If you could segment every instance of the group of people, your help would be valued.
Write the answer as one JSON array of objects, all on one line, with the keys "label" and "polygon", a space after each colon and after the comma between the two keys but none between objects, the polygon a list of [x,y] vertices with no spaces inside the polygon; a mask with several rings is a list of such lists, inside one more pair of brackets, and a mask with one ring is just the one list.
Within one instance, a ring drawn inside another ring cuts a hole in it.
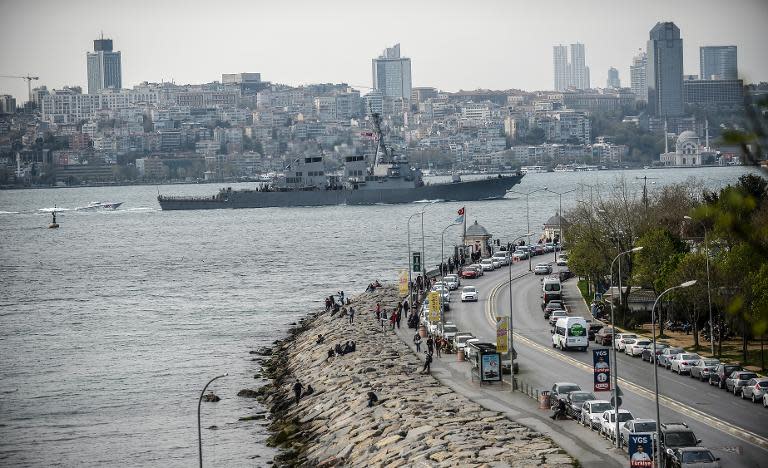
[{"label": "group of people", "polygon": [[297,406],[302,396],[308,396],[314,393],[314,390],[311,384],[307,385],[306,390],[304,390],[303,386],[298,379],[297,379],[293,386],[293,390],[295,397],[295,401]]},{"label": "group of people", "polygon": [[408,302],[407,300],[403,302],[398,302],[398,305],[393,310],[389,311],[381,307],[381,303],[377,303],[374,313],[377,321],[381,324],[382,330],[386,330],[387,324],[389,324],[390,329],[394,330],[396,326],[399,330],[403,314],[408,310]]},{"label": "group of people", "polygon": [[371,292],[378,288],[382,286],[377,279],[373,283],[369,283],[368,287],[367,287],[365,292]]},{"label": "group of people", "polygon": [[[355,341],[346,341],[346,343],[344,344],[337,343],[333,348],[329,348],[327,355],[327,360],[336,356],[342,356],[342,355],[356,351],[356,346]],[[318,344],[322,343],[322,341],[318,341]]]}]

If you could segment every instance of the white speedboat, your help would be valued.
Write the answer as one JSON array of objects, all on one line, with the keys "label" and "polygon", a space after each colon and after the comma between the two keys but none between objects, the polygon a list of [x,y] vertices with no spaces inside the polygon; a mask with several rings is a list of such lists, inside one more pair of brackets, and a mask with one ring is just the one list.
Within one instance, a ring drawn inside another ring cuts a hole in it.
[{"label": "white speedboat", "polygon": [[115,210],[124,203],[122,202],[114,202],[110,201],[104,202],[99,202],[93,201],[86,206],[77,208],[78,211],[85,211],[108,210]]}]

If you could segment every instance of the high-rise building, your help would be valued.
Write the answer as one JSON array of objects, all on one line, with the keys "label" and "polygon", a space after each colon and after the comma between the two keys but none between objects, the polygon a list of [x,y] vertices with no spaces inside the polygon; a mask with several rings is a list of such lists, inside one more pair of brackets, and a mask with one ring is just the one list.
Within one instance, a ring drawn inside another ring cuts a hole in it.
[{"label": "high-rise building", "polygon": [[411,98],[412,89],[411,76],[411,63],[410,58],[405,58],[400,56],[400,44],[396,44],[394,47],[388,48],[377,58],[372,59],[372,70],[373,86],[374,90],[381,92],[384,96],[393,97],[398,97],[407,100]]},{"label": "high-rise building", "polygon": [[590,89],[590,82],[589,69],[585,64],[585,49],[582,43],[570,44],[570,62],[568,55],[568,47],[563,45],[553,46],[554,82],[555,90],[562,91],[569,89]]},{"label": "high-rise building", "polygon": [[648,108],[650,115],[660,117],[668,117],[681,116],[684,110],[683,105],[683,42],[680,36],[680,29],[672,22],[660,22],[655,25],[650,32],[650,38],[647,44],[647,64]]},{"label": "high-rise building", "polygon": [[633,57],[632,63],[630,67],[630,73],[631,89],[638,101],[648,101],[648,89],[646,72],[647,64],[647,52],[640,50],[637,55]]},{"label": "high-rise building", "polygon": [[555,45],[553,49],[554,79],[554,89],[557,91],[565,91],[570,85],[570,70],[568,62],[568,55],[567,46],[561,45]]},{"label": "high-rise building", "polygon": [[16,101],[14,97],[10,95],[0,95],[0,114],[12,114],[16,112]]},{"label": "high-rise building", "polygon": [[104,89],[119,89],[122,87],[121,74],[121,51],[113,52],[113,41],[102,37],[94,41],[94,52],[87,53],[88,94],[95,94]]},{"label": "high-rise building", "polygon": [[621,85],[619,77],[619,73],[617,69],[610,67],[608,71],[608,74],[606,86],[608,88],[618,89],[621,88]]},{"label": "high-rise building", "polygon": [[700,48],[700,80],[734,80],[738,79],[737,57],[737,46],[705,46]]}]

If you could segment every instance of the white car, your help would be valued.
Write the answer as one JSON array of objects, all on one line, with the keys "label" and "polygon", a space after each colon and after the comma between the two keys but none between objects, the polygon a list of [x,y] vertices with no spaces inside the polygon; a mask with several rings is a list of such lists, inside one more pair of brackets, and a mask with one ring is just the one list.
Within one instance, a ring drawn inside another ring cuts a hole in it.
[{"label": "white car", "polygon": [[589,427],[591,430],[600,428],[602,414],[606,411],[613,409],[610,402],[605,400],[587,400],[582,406],[579,422],[584,426]]},{"label": "white car", "polygon": [[534,271],[535,275],[548,275],[552,273],[552,268],[550,264],[546,263],[540,263],[535,266]]},{"label": "white car", "polygon": [[443,337],[448,340],[453,340],[453,339],[456,335],[458,333],[458,329],[454,323],[450,322],[445,322],[444,326],[443,327]]},{"label": "white car", "polygon": [[628,444],[629,434],[636,433],[640,433],[654,436],[657,429],[655,420],[638,418],[633,420],[628,421],[620,425],[620,441],[622,445]]},{"label": "white car", "polygon": [[556,263],[559,266],[567,266],[567,256],[565,255],[561,255],[559,256],[558,257]]},{"label": "white car", "polygon": [[702,358],[700,355],[693,353],[682,353],[674,356],[670,361],[670,370],[679,374],[680,375],[685,374],[690,372],[691,367],[695,366]]},{"label": "white car", "polygon": [[455,290],[459,288],[460,282],[458,276],[459,275],[452,274],[448,275],[447,275],[443,278],[443,282],[448,286],[449,290]]},{"label": "white car", "polygon": [[619,351],[623,351],[625,347],[626,343],[624,340],[634,339],[638,338],[636,334],[626,333],[617,333],[614,339],[614,343],[615,349]]},{"label": "white car", "polygon": [[648,339],[644,339],[636,339],[633,343],[625,345],[625,354],[634,357],[640,356],[645,348],[645,346],[649,345],[653,342]]},{"label": "white car", "polygon": [[[556,310],[551,312],[549,321],[550,325],[550,326],[554,326],[558,319],[567,317],[567,312],[564,310]],[[554,343],[553,346],[554,348]]]},{"label": "white car", "polygon": [[478,292],[476,287],[472,286],[466,286],[462,289],[461,296],[461,302],[472,301],[478,301]]},{"label": "white car", "polygon": [[493,271],[495,268],[493,261],[490,259],[482,259],[480,263],[481,266],[484,271]]},{"label": "white car", "polygon": [[446,303],[450,302],[450,291],[447,286],[443,283],[436,283],[431,289],[432,291],[436,291],[441,293],[441,297],[443,302]]},{"label": "white car", "polygon": [[492,261],[494,268],[494,269],[498,269],[502,267],[503,265],[501,259],[495,257],[491,257],[490,260]]},{"label": "white car", "polygon": [[505,266],[510,264],[511,260],[510,253],[507,251],[502,251],[494,253],[492,258],[497,259],[498,259],[501,264]]},{"label": "white car", "polygon": [[528,258],[528,254],[527,251],[520,250],[516,250],[512,255],[513,260],[517,261],[524,260]]},{"label": "white car", "polygon": [[[600,421],[601,421],[600,433],[612,440],[615,438],[616,415],[616,411],[612,409],[604,412],[601,417]],[[620,425],[630,420],[635,419],[631,412],[623,409],[619,409],[619,414],[618,419]]]},{"label": "white car", "polygon": [[466,346],[466,342],[470,339],[475,338],[475,336],[468,332],[460,332],[456,334],[453,340],[457,350],[462,349]]}]

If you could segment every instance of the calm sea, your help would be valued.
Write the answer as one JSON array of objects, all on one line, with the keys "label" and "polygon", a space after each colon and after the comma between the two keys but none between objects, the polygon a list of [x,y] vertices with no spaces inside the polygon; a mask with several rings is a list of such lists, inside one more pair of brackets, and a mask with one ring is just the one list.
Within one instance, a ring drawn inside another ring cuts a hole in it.
[{"label": "calm sea", "polygon": [[[274,453],[264,445],[265,429],[256,423],[237,420],[262,410],[256,402],[235,396],[240,389],[257,387],[262,381],[253,377],[260,369],[248,351],[282,337],[289,324],[308,311],[320,307],[323,297],[342,289],[349,295],[362,291],[371,280],[392,280],[407,264],[407,217],[422,210],[422,204],[388,206],[261,209],[161,212],[155,199],[159,193],[213,195],[219,185],[177,185],[6,191],[0,193],[0,464],[6,466],[189,466],[197,462],[196,404],[201,389],[211,377],[230,372],[210,387],[223,399],[217,404],[203,404],[203,447],[206,466],[263,466]],[[514,189],[524,191],[547,186],[560,192],[579,189],[562,197],[564,211],[590,192],[578,183],[607,187],[622,176],[639,192],[647,174],[649,190],[694,176],[713,189],[734,181],[748,169],[736,167],[710,169],[530,174]],[[527,231],[525,198],[511,193],[506,200],[466,203],[468,223],[477,221],[504,242]],[[438,263],[443,229],[454,221],[460,203],[436,203],[425,208],[424,223],[427,265]],[[558,208],[559,197],[542,191],[530,196],[530,225],[536,233]],[[91,201],[124,201],[116,212],[76,211]],[[409,226],[413,250],[421,250],[421,217],[414,216]],[[460,238],[460,227],[445,230],[446,253]],[[47,229],[53,205],[58,206],[60,229]]]}]

